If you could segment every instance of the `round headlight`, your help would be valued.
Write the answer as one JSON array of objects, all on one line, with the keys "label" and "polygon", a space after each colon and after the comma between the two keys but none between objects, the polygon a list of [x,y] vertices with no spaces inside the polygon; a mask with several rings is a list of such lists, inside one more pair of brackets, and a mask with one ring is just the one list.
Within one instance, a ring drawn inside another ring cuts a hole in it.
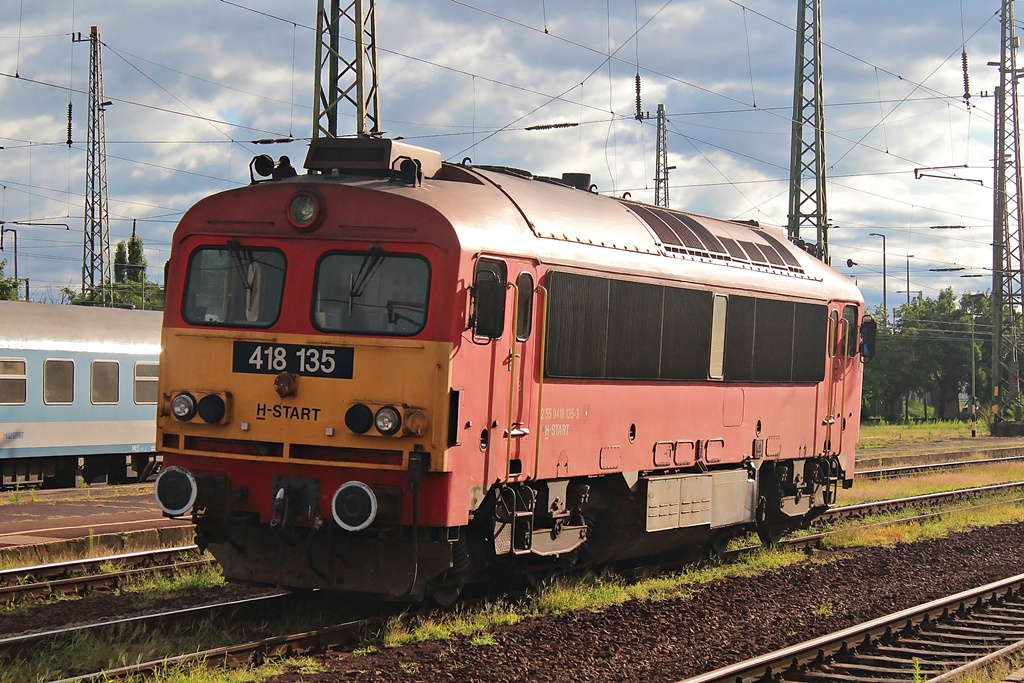
[{"label": "round headlight", "polygon": [[191,394],[184,392],[175,396],[171,402],[171,409],[176,418],[182,421],[188,421],[195,415],[196,409],[196,400]]},{"label": "round headlight", "polygon": [[401,426],[401,415],[393,406],[386,406],[379,409],[374,416],[374,423],[377,430],[384,435],[392,435],[398,432]]},{"label": "round headlight", "polygon": [[334,495],[332,501],[332,516],[339,526],[348,531],[360,531],[368,527],[375,519],[378,507],[376,496],[368,485],[358,481],[350,481],[341,485]]},{"label": "round headlight", "polygon": [[204,397],[198,402],[197,411],[202,420],[208,423],[213,424],[221,422],[226,414],[226,405],[223,399],[219,395],[211,394]]},{"label": "round headlight", "polygon": [[367,433],[373,424],[374,419],[373,414],[370,408],[363,404],[355,404],[348,409],[345,415],[345,425],[353,432],[359,434]]},{"label": "round headlight", "polygon": [[288,217],[292,224],[297,228],[311,228],[318,218],[318,204],[315,198],[307,194],[299,194],[292,199],[288,208]]},{"label": "round headlight", "polygon": [[155,497],[158,505],[165,514],[174,517],[182,515],[188,511],[196,501],[198,488],[193,475],[187,470],[178,466],[172,466],[162,470],[155,481],[154,488]]}]

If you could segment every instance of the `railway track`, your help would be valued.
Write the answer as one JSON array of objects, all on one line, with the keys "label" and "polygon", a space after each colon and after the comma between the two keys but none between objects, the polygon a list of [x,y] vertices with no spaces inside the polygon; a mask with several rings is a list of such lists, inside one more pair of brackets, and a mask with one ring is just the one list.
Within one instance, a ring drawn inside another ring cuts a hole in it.
[{"label": "railway track", "polygon": [[831,634],[773,652],[704,674],[686,679],[682,683],[745,683],[764,680],[837,682],[870,680],[876,683],[904,683],[911,680],[926,680],[932,683],[941,683],[1024,648],[1024,575],[1019,575],[886,616]]},{"label": "railway track", "polygon": [[366,632],[383,627],[389,617],[384,616],[351,621],[301,633],[272,637],[232,646],[216,648],[164,658],[84,675],[60,679],[53,683],[75,683],[91,681],[111,681],[133,676],[153,674],[165,667],[181,665],[200,661],[215,665],[236,667],[271,656],[287,654],[300,654],[353,644]]},{"label": "railway track", "polygon": [[944,462],[919,464],[896,467],[869,469],[862,469],[858,467],[856,471],[856,477],[874,480],[910,476],[921,474],[960,469],[971,466],[1017,462],[1024,460],[1024,456],[1008,456],[1003,457],[969,460],[960,460]]},{"label": "railway track", "polygon": [[[0,571],[0,604],[32,597],[56,595],[81,594],[94,590],[116,588],[128,581],[145,575],[166,574],[207,566],[213,563],[212,559],[184,559],[198,554],[199,550],[196,545],[144,551],[10,569]],[[102,566],[117,565],[114,571],[103,571]]]},{"label": "railway track", "polygon": [[[348,619],[325,627],[256,640],[228,647],[216,648],[193,654],[172,657],[68,679],[77,680],[111,679],[151,671],[162,664],[202,659],[230,664],[237,664],[284,651],[297,652],[341,646],[352,642],[362,633],[380,628],[382,617],[368,617],[364,619]],[[132,624],[147,628],[187,629],[191,624],[215,614],[227,614],[233,610],[249,610],[249,614],[266,614],[279,601],[286,601],[288,594],[280,593],[241,604],[211,605],[164,614],[144,615],[124,620],[113,620],[41,633],[13,637],[0,640],[0,650],[23,652],[47,640],[59,639],[71,634]],[[101,585],[112,580],[103,576],[67,577],[68,573],[93,571],[98,564],[114,561],[129,564],[132,568],[117,573],[123,576],[132,572],[168,570],[173,566],[140,567],[135,565],[164,562],[196,550],[193,545],[150,553],[133,553],[91,560],[44,565],[0,572],[0,582],[8,582],[15,591],[26,588],[17,584],[30,576],[45,578],[38,583],[37,590],[56,592],[76,581],[96,581]],[[834,509],[829,516],[858,517],[880,509],[902,509],[915,505],[927,506],[1000,491],[1024,490],[1024,481],[1015,483],[983,487]],[[787,539],[784,544],[795,547],[817,546],[827,534]],[[728,555],[740,554],[747,548]]]},{"label": "railway track", "polygon": [[283,604],[292,595],[284,590],[268,595],[180,609],[107,620],[0,638],[0,650],[5,658],[14,657],[41,646],[44,642],[66,638],[75,638],[87,633],[94,635],[105,629],[113,632],[124,631],[126,627],[142,626],[148,628],[161,627],[168,630],[186,628],[202,619],[214,618],[224,625],[232,619],[251,618],[265,614],[269,610]]},{"label": "railway track", "polygon": [[[198,546],[191,545],[174,548],[135,552],[103,557],[48,564],[0,571],[0,604],[36,597],[77,594],[85,594],[95,590],[116,589],[127,581],[148,575],[172,573],[209,566],[215,562],[211,559],[182,559],[198,552]],[[833,508],[817,519],[818,524],[839,518],[857,518],[888,511],[901,510],[916,506],[934,506],[995,492],[1024,490],[1024,482],[1009,483],[921,496]],[[818,542],[823,536],[815,535],[789,541],[806,547]],[[101,571],[100,567],[112,564],[122,566],[113,571]]]}]

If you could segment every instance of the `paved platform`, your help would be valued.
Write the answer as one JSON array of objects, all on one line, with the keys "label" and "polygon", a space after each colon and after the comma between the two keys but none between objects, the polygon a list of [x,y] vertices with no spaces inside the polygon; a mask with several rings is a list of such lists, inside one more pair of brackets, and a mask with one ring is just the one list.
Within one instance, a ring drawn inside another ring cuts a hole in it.
[{"label": "paved platform", "polygon": [[23,566],[46,563],[76,557],[98,556],[159,547],[188,545],[193,542],[194,532],[189,518],[170,519],[163,516],[154,499],[152,483],[118,486],[97,485],[79,489],[7,491],[0,493],[0,564],[7,566]]}]

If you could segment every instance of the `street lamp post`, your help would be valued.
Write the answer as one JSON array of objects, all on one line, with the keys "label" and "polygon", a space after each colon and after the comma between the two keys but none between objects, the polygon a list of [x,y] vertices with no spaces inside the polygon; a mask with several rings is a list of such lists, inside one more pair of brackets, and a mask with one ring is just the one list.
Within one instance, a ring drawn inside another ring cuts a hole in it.
[{"label": "street lamp post", "polygon": [[907,304],[911,303],[910,302],[909,276],[909,260],[915,256],[908,254],[906,264],[906,282]]},{"label": "street lamp post", "polygon": [[871,233],[868,235],[882,238],[883,246],[882,254],[883,258],[883,308],[887,319],[889,314],[887,306],[886,291],[887,293],[886,276],[886,237],[884,234],[876,233]]},{"label": "street lamp post", "polygon": [[975,328],[976,314],[971,313],[971,371],[972,375],[971,380],[971,417],[972,423],[971,435],[974,439],[977,434],[977,415],[976,390],[975,383],[976,379],[975,356]]},{"label": "street lamp post", "polygon": [[[14,249],[13,264],[14,278],[17,287],[19,282],[18,265],[17,233],[16,229],[5,227],[0,220],[0,251],[3,251],[3,235],[7,233],[13,234],[14,238]],[[16,299],[21,297],[16,295]]]},{"label": "street lamp post", "polygon": [[0,251],[3,251],[3,235],[7,233],[13,234],[14,238],[14,255],[13,260],[14,278],[18,280],[18,259],[17,236],[17,231],[14,229],[5,227],[0,224]]}]

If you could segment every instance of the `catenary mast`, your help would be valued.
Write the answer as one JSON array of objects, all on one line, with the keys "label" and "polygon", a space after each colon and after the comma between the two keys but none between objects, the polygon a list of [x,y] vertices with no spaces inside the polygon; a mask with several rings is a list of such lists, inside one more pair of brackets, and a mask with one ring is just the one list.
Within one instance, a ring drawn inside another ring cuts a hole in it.
[{"label": "catenary mast", "polygon": [[[347,101],[356,110],[356,134],[361,137],[375,137],[381,135],[379,112],[379,91],[378,87],[375,0],[351,0],[342,8],[342,0],[319,0],[317,22],[318,40],[316,48],[317,69],[315,74],[313,118],[313,139],[338,137],[338,107]],[[354,35],[355,48],[353,59],[347,59],[341,55],[339,47],[342,41],[342,28],[346,29],[346,35]]]},{"label": "catenary mast", "polygon": [[1004,406],[1016,403],[1020,396],[1019,373],[1019,329],[1024,301],[1024,259],[1022,241],[1020,133],[1017,126],[1018,94],[1016,58],[1017,38],[1015,33],[1013,0],[1003,0],[1001,12],[1001,47],[999,64],[1000,84],[996,92],[993,247],[993,326],[992,381],[994,405]]},{"label": "catenary mast", "polygon": [[[109,103],[104,101],[102,81],[102,45],[99,26],[92,26],[88,40],[90,44],[89,99],[86,168],[86,196],[85,200],[82,275],[82,294],[101,292],[101,301],[106,305],[110,296],[111,269],[109,253],[109,227],[108,192],[106,166],[104,112]],[[77,34],[76,42],[82,41],[81,34]]]},{"label": "catenary mast", "polygon": [[820,0],[798,0],[797,35],[792,126],[788,234],[790,240],[798,243],[802,241],[801,230],[804,226],[815,228],[816,245],[812,252],[829,264],[827,205],[826,201],[823,84],[822,78],[820,16]]}]

